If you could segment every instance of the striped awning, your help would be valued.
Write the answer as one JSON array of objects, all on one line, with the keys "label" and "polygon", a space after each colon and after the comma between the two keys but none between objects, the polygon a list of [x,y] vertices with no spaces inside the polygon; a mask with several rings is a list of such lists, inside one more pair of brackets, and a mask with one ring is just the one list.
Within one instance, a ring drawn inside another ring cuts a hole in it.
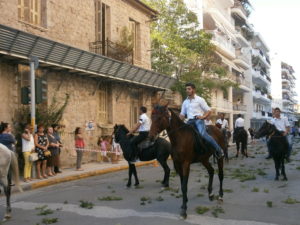
[{"label": "striped awning", "polygon": [[169,76],[165,75],[139,67],[123,62],[87,51],[76,48],[35,35],[9,27],[0,24],[0,55],[8,56],[11,60],[11,58],[22,61],[27,60],[33,56],[38,57],[41,66],[50,66],[84,74],[95,77],[101,77],[113,80],[161,90],[169,89],[174,84],[176,80]]}]

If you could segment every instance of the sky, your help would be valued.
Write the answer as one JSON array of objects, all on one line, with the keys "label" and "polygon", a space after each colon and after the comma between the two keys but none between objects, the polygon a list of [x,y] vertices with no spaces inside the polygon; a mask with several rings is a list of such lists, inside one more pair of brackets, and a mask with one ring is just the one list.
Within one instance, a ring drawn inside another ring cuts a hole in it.
[{"label": "sky", "polygon": [[253,7],[253,11],[248,21],[253,24],[256,31],[260,33],[268,46],[270,50],[270,57],[276,53],[281,59],[283,61],[294,67],[295,75],[297,79],[295,91],[298,93],[298,102],[300,102],[300,32],[300,0],[250,0]]}]

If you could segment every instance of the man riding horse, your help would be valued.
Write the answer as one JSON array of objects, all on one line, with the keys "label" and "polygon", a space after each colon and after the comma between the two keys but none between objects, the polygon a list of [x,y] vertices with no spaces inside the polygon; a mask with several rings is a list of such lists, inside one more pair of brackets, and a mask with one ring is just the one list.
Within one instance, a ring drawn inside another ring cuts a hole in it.
[{"label": "man riding horse", "polygon": [[184,102],[183,102],[180,115],[179,115],[182,120],[183,120],[186,116],[188,120],[187,123],[197,128],[198,131],[203,138],[215,149],[217,158],[220,158],[224,156],[223,150],[222,149],[211,136],[207,133],[204,121],[211,113],[210,107],[209,107],[204,99],[196,94],[196,88],[194,84],[192,83],[188,83],[184,86],[186,87],[186,92],[188,96]]},{"label": "man riding horse", "polygon": [[[289,134],[290,130],[290,124],[287,118],[285,117],[281,117],[281,112],[280,108],[276,107],[274,111],[274,117],[271,121],[274,126],[281,132],[282,136],[285,136],[288,142],[289,146],[287,156],[286,155],[287,161],[291,160],[289,158],[291,153],[292,147],[292,141],[288,134]],[[271,142],[267,142],[269,148],[269,143]]]},{"label": "man riding horse", "polygon": [[224,136],[225,142],[228,147],[228,139],[227,134],[229,126],[228,128],[228,122],[225,118],[225,114],[223,112],[222,114],[221,112],[220,117],[216,122],[216,126],[220,128]]},{"label": "man riding horse", "polygon": [[132,150],[131,161],[134,162],[136,161],[138,154],[138,149],[137,145],[147,138],[148,137],[151,123],[149,118],[146,113],[147,112],[147,108],[143,106],[141,106],[140,109],[140,115],[139,120],[137,124],[135,124],[134,128],[126,135],[130,135],[137,131],[139,131],[139,132],[138,136],[134,136],[131,140]]}]

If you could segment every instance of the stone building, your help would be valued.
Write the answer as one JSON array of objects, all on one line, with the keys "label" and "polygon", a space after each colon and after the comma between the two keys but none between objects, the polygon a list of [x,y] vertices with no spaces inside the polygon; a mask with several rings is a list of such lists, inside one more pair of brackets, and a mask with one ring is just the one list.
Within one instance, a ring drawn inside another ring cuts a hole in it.
[{"label": "stone building", "polygon": [[[37,77],[42,80],[43,89],[43,101],[42,106],[49,107],[54,100],[62,104],[67,93],[70,97],[61,122],[65,127],[62,134],[64,145],[62,160],[62,165],[72,165],[74,160],[70,159],[74,152],[74,131],[76,127],[86,128],[89,121],[94,125],[94,129],[86,129],[85,135],[88,149],[97,149],[96,141],[99,136],[111,134],[114,123],[124,124],[129,127],[137,122],[139,106],[144,105],[150,109],[158,91],[166,90],[173,84],[174,79],[151,71],[150,55],[151,51],[150,34],[150,23],[157,13],[139,0],[88,0],[84,1],[76,0],[55,1],[39,0],[0,0],[0,100],[2,104],[0,115],[0,121],[14,121],[14,114],[22,107],[21,100],[21,89],[29,85],[29,70],[28,61],[31,56],[39,57],[39,66],[36,72]],[[85,160],[95,159],[96,155],[87,152]]]}]

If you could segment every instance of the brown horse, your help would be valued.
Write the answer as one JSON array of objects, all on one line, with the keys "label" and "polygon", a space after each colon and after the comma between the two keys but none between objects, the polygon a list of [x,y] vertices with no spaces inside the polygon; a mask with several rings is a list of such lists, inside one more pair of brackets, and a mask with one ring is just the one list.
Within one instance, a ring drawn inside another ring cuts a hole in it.
[{"label": "brown horse", "polygon": [[[214,172],[214,169],[209,161],[210,156],[216,151],[213,148],[209,147],[196,131],[194,128],[189,125],[184,123],[173,111],[166,106],[156,105],[152,113],[152,123],[149,136],[154,137],[164,130],[166,129],[172,146],[171,153],[174,164],[174,168],[180,177],[183,199],[180,216],[186,219],[187,215],[186,211],[187,209],[187,187],[191,163],[201,162],[207,170],[209,174],[209,181],[208,188],[209,198],[211,201],[215,198],[212,193],[212,188]],[[223,194],[223,186],[222,188],[223,180],[223,157],[217,160],[218,165],[220,186],[219,191],[219,200],[222,200]],[[216,127],[212,126],[212,135],[222,148],[225,147],[224,139],[220,130]]]}]

